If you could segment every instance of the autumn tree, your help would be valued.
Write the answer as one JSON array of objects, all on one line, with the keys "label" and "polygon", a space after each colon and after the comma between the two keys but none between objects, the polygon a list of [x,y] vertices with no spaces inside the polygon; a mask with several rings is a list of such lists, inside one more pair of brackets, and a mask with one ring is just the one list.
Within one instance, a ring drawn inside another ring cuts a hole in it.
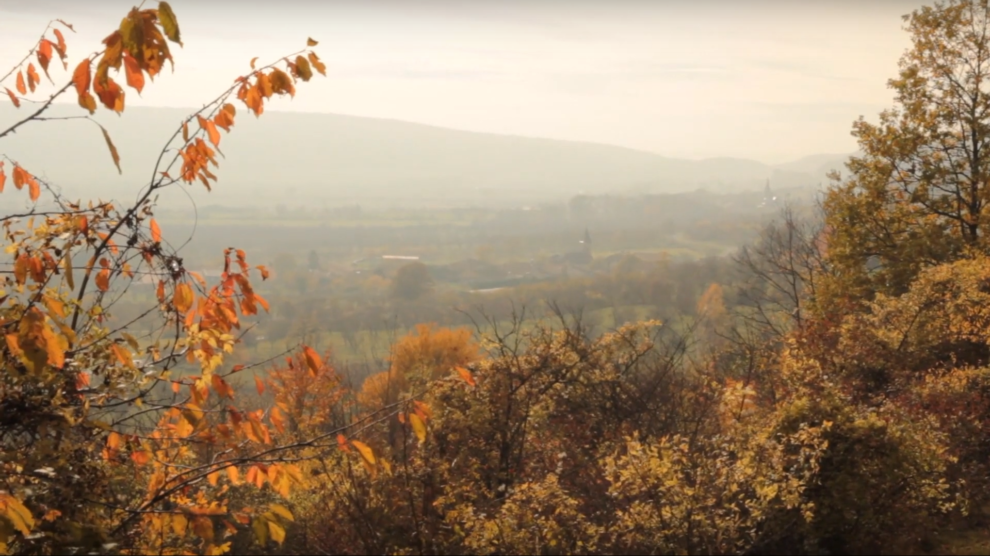
[{"label": "autumn tree", "polygon": [[878,125],[860,118],[852,129],[863,154],[848,161],[849,177],[826,198],[826,223],[830,231],[829,261],[839,276],[829,289],[832,299],[866,299],[875,292],[902,293],[921,268],[964,257],[974,252],[986,252],[990,174],[990,8],[983,0],[951,0],[920,8],[904,19],[913,45],[900,60],[900,74],[887,83],[895,91],[895,106],[881,113]]},{"label": "autumn tree", "polygon": [[[237,101],[257,117],[273,97],[294,97],[296,85],[326,71],[309,40],[305,49],[264,66],[251,61],[249,71],[180,123],[159,154],[151,180],[140,185],[134,204],[72,201],[40,177],[41,168],[29,169],[5,155],[0,162],[0,191],[9,173],[16,191],[26,193],[32,204],[26,212],[1,218],[7,256],[0,310],[5,342],[0,349],[0,552],[51,553],[127,550],[135,553],[196,552],[218,554],[229,550],[228,536],[250,528],[260,542],[282,542],[291,514],[278,504],[256,510],[230,507],[229,490],[246,483],[285,492],[304,483],[298,469],[278,455],[292,446],[273,444],[269,430],[270,412],[236,408],[231,378],[243,365],[227,369],[226,358],[239,342],[242,319],[269,307],[252,286],[251,276],[267,277],[267,268],[250,266],[243,250],[225,249],[220,283],[210,286],[196,273],[187,270],[154,218],[155,199],[164,188],[199,183],[208,190],[217,184],[221,138],[234,127]],[[119,171],[121,162],[111,137],[93,117],[100,108],[119,114],[124,112],[128,90],[140,92],[173,63],[172,47],[182,44],[178,20],[167,1],[154,8],[133,8],[102,42],[101,49],[70,64],[66,35],[74,28],[61,20],[52,21],[26,57],[0,79],[7,97],[25,115],[0,133],[8,141],[24,126],[42,121],[53,103],[71,93],[78,101],[83,118],[97,125]],[[131,322],[112,321],[115,305],[138,275],[154,278],[156,298],[140,316],[158,322],[152,334],[132,336]],[[306,361],[315,372],[319,365],[306,351]]]}]

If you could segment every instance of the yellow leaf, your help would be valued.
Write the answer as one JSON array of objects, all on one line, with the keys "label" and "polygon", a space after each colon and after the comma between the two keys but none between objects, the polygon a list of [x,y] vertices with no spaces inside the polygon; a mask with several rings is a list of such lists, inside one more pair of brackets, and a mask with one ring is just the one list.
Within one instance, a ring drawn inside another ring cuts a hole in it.
[{"label": "yellow leaf", "polygon": [[267,521],[268,529],[272,539],[272,540],[281,545],[285,538],[285,529],[279,524],[273,521]]},{"label": "yellow leaf", "polygon": [[66,315],[64,305],[61,300],[48,296],[44,296],[43,302],[50,312],[64,319]]},{"label": "yellow leaf", "polygon": [[410,423],[414,432],[418,439],[420,443],[424,442],[426,437],[426,429],[425,425],[418,415],[414,413],[410,413],[408,417]]},{"label": "yellow leaf", "polygon": [[101,129],[106,143],[111,153],[112,158],[114,163],[118,170],[119,175],[123,173],[120,166],[120,158],[118,152],[109,135],[106,129],[101,125],[97,124]]},{"label": "yellow leaf", "polygon": [[277,504],[272,504],[268,507],[274,514],[285,519],[289,521],[294,521],[294,518],[292,514],[288,509],[281,505]]},{"label": "yellow leaf", "polygon": [[231,542],[227,542],[220,545],[209,545],[205,553],[210,556],[219,556],[228,553],[230,550]]},{"label": "yellow leaf", "polygon": [[252,522],[252,529],[259,544],[263,546],[267,543],[268,535],[267,520],[256,518]]},{"label": "yellow leaf", "polygon": [[182,537],[186,534],[186,532],[188,525],[188,520],[183,514],[177,514],[172,516],[172,527],[173,531],[177,536]]},{"label": "yellow leaf", "polygon": [[180,31],[176,17],[170,5],[166,2],[159,2],[158,15],[167,38],[183,47],[180,37]]},{"label": "yellow leaf", "polygon": [[31,513],[19,500],[8,494],[4,493],[0,493],[0,516],[6,517],[13,527],[24,536],[30,535],[31,529],[34,525],[34,519]]},{"label": "yellow leaf", "polygon": [[374,465],[376,461],[374,454],[371,448],[365,444],[359,441],[355,440],[351,440],[351,444],[356,448],[364,459],[366,461],[371,465]]},{"label": "yellow leaf", "polygon": [[191,307],[193,303],[193,294],[192,290],[188,284],[184,282],[181,282],[176,285],[173,299],[173,303],[176,309],[181,313],[186,313]]}]

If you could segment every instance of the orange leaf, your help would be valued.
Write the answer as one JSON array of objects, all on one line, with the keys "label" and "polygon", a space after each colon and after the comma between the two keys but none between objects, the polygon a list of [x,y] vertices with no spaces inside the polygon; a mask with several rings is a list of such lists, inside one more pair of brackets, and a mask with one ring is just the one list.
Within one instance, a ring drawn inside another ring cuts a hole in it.
[{"label": "orange leaf", "polygon": [[16,95],[8,88],[5,88],[5,90],[15,107],[19,108],[20,106],[20,102]]},{"label": "orange leaf", "polygon": [[131,459],[139,465],[144,465],[148,463],[151,459],[151,455],[148,451],[144,450],[139,450],[131,453]]},{"label": "orange leaf", "polygon": [[272,407],[270,414],[270,419],[272,423],[280,433],[284,433],[285,429],[285,423],[282,415],[280,410],[276,407]]},{"label": "orange leaf", "polygon": [[123,59],[125,70],[127,84],[136,90],[140,93],[145,85],[144,75],[136,59],[131,56],[126,50],[123,54]]},{"label": "orange leaf", "polygon": [[0,192],[2,192],[4,188],[4,185],[6,180],[6,176],[2,168],[2,162],[0,162]]},{"label": "orange leaf", "polygon": [[466,369],[456,365],[455,369],[462,379],[470,385],[473,386],[477,386],[470,372]]},{"label": "orange leaf", "polygon": [[254,377],[256,384],[256,388],[259,396],[263,394],[265,389],[264,384],[258,376],[257,375]]},{"label": "orange leaf", "polygon": [[19,71],[17,75],[16,82],[16,88],[18,92],[22,95],[27,94],[27,90],[25,84],[23,73]]},{"label": "orange leaf", "polygon": [[99,290],[104,292],[109,290],[110,280],[110,269],[102,269],[97,275],[95,281],[97,286]]},{"label": "orange leaf", "polygon": [[107,441],[107,447],[111,449],[117,449],[120,445],[121,438],[119,434],[115,432],[111,432],[108,436]]},{"label": "orange leaf", "polygon": [[187,274],[193,278],[202,288],[206,289],[206,283],[203,277],[198,272],[192,271],[187,271]]},{"label": "orange leaf", "polygon": [[90,114],[94,113],[96,109],[96,100],[87,90],[81,95],[79,97],[78,102],[80,106],[88,110]]},{"label": "orange leaf", "polygon": [[77,92],[80,97],[89,90],[91,82],[91,60],[87,58],[80,62],[74,70],[72,80]]},{"label": "orange leaf", "polygon": [[53,43],[47,39],[42,39],[39,44],[37,51],[37,55],[39,63],[47,75],[48,68],[52,55]]},{"label": "orange leaf", "polygon": [[306,361],[311,375],[315,376],[323,366],[322,360],[315,350],[308,346],[304,346],[303,349]]},{"label": "orange leaf", "polygon": [[337,434],[337,440],[338,446],[342,451],[350,453],[350,448],[347,443],[346,438],[341,434]]},{"label": "orange leaf", "polygon": [[152,240],[157,243],[161,241],[161,232],[160,228],[155,219],[152,218],[149,223]]},{"label": "orange leaf", "polygon": [[220,397],[233,398],[234,393],[233,390],[227,382],[222,379],[219,375],[214,374],[211,378],[212,384],[214,389]]},{"label": "orange leaf", "polygon": [[19,166],[15,165],[14,172],[14,181],[15,185],[18,189],[22,189],[24,185],[29,185],[29,195],[32,201],[36,201],[40,195],[40,186],[34,177],[28,172]]},{"label": "orange leaf", "polygon": [[318,41],[314,40],[311,37],[307,39],[307,46],[309,47],[313,47],[318,45]]},{"label": "orange leaf", "polygon": [[267,301],[261,296],[257,294],[254,294],[254,300],[264,308],[266,312],[269,312],[269,305]]},{"label": "orange leaf", "polygon": [[420,401],[413,401],[415,411],[424,421],[432,417],[432,411],[430,407],[425,403]]},{"label": "orange leaf", "polygon": [[240,484],[240,480],[238,468],[235,466],[228,466],[226,470],[228,478],[231,484],[236,485]]},{"label": "orange leaf", "polygon": [[228,112],[221,110],[214,119],[213,122],[216,126],[223,129],[228,132],[230,131],[230,128],[233,123],[233,119]]},{"label": "orange leaf", "polygon": [[204,120],[200,123],[205,126],[205,128],[208,134],[208,138],[213,145],[219,147],[219,143],[221,138],[220,134],[214,122],[210,120]]},{"label": "orange leaf", "polygon": [[33,93],[37,86],[40,82],[40,78],[36,71],[35,67],[33,63],[29,63],[27,70],[28,78],[28,86]]},{"label": "orange leaf", "polygon": [[53,32],[57,40],[56,49],[62,58],[65,56],[66,48],[66,44],[63,35],[60,30],[56,28]]},{"label": "orange leaf", "polygon": [[308,58],[312,67],[318,71],[322,75],[326,76],[326,69],[325,65],[318,57],[315,52],[311,52],[308,54]]}]

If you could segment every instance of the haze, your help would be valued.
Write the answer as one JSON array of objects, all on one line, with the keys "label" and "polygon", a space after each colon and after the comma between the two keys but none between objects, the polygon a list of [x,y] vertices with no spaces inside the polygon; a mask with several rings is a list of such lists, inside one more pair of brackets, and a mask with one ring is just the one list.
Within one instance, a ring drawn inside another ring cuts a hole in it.
[{"label": "haze", "polygon": [[[909,43],[900,18],[920,4],[902,1],[840,2],[637,2],[398,2],[370,1],[191,2],[177,0],[172,3],[181,23],[185,47],[176,51],[176,74],[163,76],[140,97],[128,94],[129,106],[200,106],[203,90],[223,90],[253,56],[274,57],[312,37],[320,41],[319,52],[328,65],[328,78],[313,81],[296,100],[277,103],[275,110],[328,113],[394,119],[462,130],[610,144],[681,158],[732,157],[779,163],[816,153],[850,153],[856,146],[849,133],[851,122],[861,114],[873,119],[893,99],[885,81],[895,74],[897,60]],[[127,6],[127,2],[47,0],[20,2],[0,1],[0,67],[14,64],[52,16],[74,23],[78,33],[70,38],[70,55],[78,56],[87,44],[94,48]]]}]

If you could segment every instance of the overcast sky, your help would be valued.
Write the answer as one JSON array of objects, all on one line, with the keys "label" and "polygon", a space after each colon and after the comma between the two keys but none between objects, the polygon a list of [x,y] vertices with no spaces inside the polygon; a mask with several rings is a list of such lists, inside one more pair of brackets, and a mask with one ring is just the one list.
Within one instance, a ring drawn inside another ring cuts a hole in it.
[{"label": "overcast sky", "polygon": [[[328,76],[302,86],[295,100],[277,102],[271,109],[344,114],[403,120],[465,130],[606,143],[688,158],[731,156],[777,163],[815,153],[838,153],[856,150],[848,131],[859,114],[872,119],[893,101],[885,82],[897,72],[897,60],[910,43],[900,17],[922,3],[900,0],[841,1],[783,0],[630,0],[598,1],[530,0],[278,1],[174,0],[171,4],[179,20],[185,47],[175,49],[176,69],[146,89],[141,99],[129,92],[128,105],[195,106],[212,97],[248,68],[249,59],[289,53],[304,45],[307,35],[320,41],[317,51],[328,65]],[[50,18],[60,17],[74,24],[78,33],[67,35],[71,60],[94,50],[134,3],[108,0],[0,0],[0,62],[4,68],[19,60]]]}]

